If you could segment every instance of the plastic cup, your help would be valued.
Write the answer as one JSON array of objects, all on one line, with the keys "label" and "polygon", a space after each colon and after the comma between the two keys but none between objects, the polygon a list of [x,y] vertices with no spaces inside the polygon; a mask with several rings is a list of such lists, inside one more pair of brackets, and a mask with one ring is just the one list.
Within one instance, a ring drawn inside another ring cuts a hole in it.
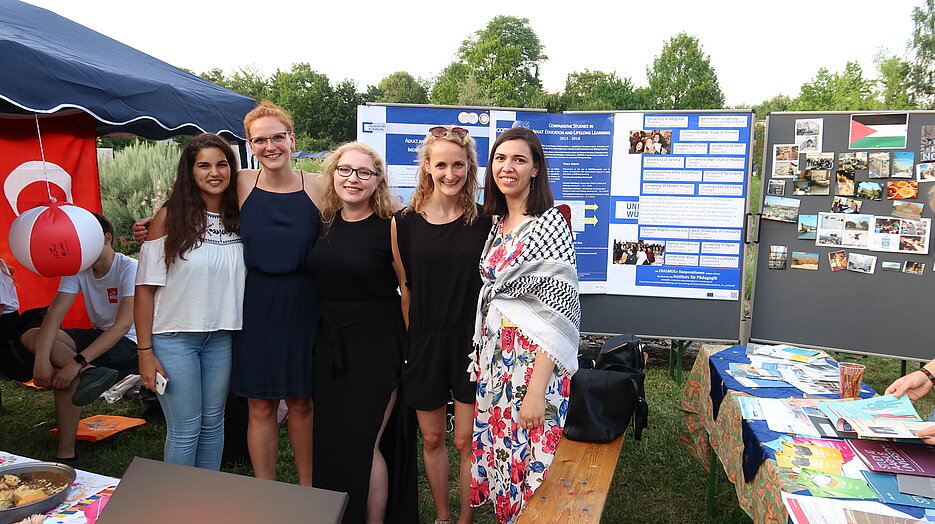
[{"label": "plastic cup", "polygon": [[838,363],[840,385],[839,394],[840,398],[855,398],[859,397],[860,388],[865,368],[865,365],[844,362]]}]

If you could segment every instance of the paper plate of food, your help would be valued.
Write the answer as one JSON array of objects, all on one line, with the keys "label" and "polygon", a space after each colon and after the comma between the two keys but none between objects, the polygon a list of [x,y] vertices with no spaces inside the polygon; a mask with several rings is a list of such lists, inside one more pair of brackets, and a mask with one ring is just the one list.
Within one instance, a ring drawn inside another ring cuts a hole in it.
[{"label": "paper plate of food", "polygon": [[64,501],[72,484],[76,477],[76,471],[71,467],[64,464],[48,462],[32,462],[0,467],[0,524],[11,524],[27,518],[35,514],[42,514],[56,507]]}]

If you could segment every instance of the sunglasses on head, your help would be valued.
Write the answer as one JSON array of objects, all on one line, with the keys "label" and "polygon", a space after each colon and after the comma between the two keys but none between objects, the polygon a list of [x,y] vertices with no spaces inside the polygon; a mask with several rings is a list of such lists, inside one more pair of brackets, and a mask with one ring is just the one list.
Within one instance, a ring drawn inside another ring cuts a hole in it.
[{"label": "sunglasses on head", "polygon": [[429,129],[429,131],[434,137],[442,138],[448,135],[449,133],[459,138],[463,138],[467,136],[469,132],[467,129],[460,127],[454,127],[450,128],[443,126],[437,126]]}]

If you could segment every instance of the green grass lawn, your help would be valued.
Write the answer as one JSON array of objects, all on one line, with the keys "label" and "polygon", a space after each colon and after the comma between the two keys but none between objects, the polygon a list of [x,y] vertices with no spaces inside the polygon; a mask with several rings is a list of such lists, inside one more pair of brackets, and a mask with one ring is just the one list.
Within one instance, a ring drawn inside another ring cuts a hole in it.
[{"label": "green grass lawn", "polygon": [[[679,446],[678,437],[685,427],[677,401],[681,389],[668,378],[667,369],[648,369],[646,387],[650,408],[650,424],[641,441],[625,440],[607,502],[603,523],[650,523],[689,522],[742,523],[751,521],[737,505],[735,494],[722,469],[717,470],[714,519],[706,521],[705,506],[706,471]],[[0,450],[39,459],[49,459],[54,456],[54,437],[47,432],[55,425],[52,392],[36,391],[11,380],[1,379],[2,405],[0,412]],[[134,456],[161,459],[165,427],[161,420],[155,419],[143,426],[131,429],[98,443],[78,442],[78,450],[84,469],[120,478]],[[880,392],[900,374],[900,360],[839,355],[840,360],[853,360],[867,365],[866,381]],[[140,416],[139,401],[124,400],[112,405],[99,400],[85,408],[83,415],[104,414]],[[284,427],[280,434],[279,480],[294,482],[295,476]],[[432,523],[434,516],[429,491],[423,477],[419,484],[421,522]],[[480,509],[475,521],[480,524],[495,522],[489,505]],[[249,464],[230,464],[223,468],[227,472],[250,475]],[[925,398],[916,407],[926,417],[935,399]],[[452,510],[457,508],[457,480],[452,478],[450,484]],[[449,445],[453,464],[457,463],[453,445]],[[916,369],[916,364],[910,362],[909,369]]]}]

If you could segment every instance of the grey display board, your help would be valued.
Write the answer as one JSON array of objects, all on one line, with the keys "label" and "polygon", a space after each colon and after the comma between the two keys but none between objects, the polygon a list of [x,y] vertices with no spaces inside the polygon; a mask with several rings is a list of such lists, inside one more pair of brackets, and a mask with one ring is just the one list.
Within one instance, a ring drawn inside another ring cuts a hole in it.
[{"label": "grey display board", "polygon": [[741,301],[706,300],[678,298],[646,297],[611,295],[581,295],[582,315],[581,332],[610,334],[631,333],[646,337],[736,342],[740,339]]},{"label": "grey display board", "polygon": [[[844,247],[839,248],[816,246],[815,240],[798,239],[796,224],[761,219],[759,223],[759,237],[750,339],[756,342],[779,342],[868,354],[927,360],[934,356],[935,325],[928,305],[935,295],[935,257],[929,230],[929,254],[891,253]],[[794,143],[796,120],[822,119],[822,152],[835,152],[835,164],[831,171],[830,195],[794,196],[792,179],[784,179],[784,197],[800,201],[799,214],[830,212],[837,185],[834,174],[838,166],[837,153],[863,151],[873,152],[894,151],[914,152],[916,165],[921,163],[921,126],[935,125],[935,112],[909,112],[906,147],[902,149],[849,149],[851,115],[867,112],[785,113],[771,113],[767,120],[763,185],[764,199],[773,168],[773,145]],[[768,262],[771,245],[787,246],[790,262],[794,251],[819,253],[818,271],[797,269],[769,269]],[[874,275],[846,270],[831,272],[828,253],[838,250],[877,257]],[[872,180],[885,183],[882,201],[862,199],[861,215],[891,216],[894,202],[906,202],[886,199],[885,182],[902,179],[888,178]],[[922,275],[881,270],[882,261],[903,263],[907,261],[926,263]],[[935,182],[919,183],[919,198],[906,201],[924,203],[923,218],[933,218],[932,210],[926,200],[926,192]],[[857,170],[856,183],[869,180],[868,170]],[[801,153],[799,162],[804,169],[805,155]]]}]

